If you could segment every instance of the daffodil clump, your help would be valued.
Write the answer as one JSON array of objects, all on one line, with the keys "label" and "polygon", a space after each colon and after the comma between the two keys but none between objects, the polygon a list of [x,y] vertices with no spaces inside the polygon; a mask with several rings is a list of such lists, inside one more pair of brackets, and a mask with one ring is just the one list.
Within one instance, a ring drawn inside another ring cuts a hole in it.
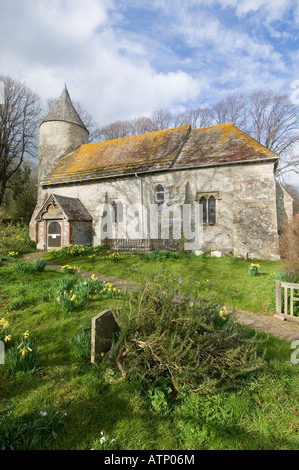
[{"label": "daffodil clump", "polygon": [[80,273],[80,268],[78,266],[74,266],[66,265],[61,267],[61,271],[66,274],[75,274]]},{"label": "daffodil clump", "polygon": [[115,261],[119,259],[120,258],[120,254],[117,252],[113,252],[107,256],[106,257],[107,260],[111,261]]},{"label": "daffodil clump", "polygon": [[77,298],[76,294],[74,294],[72,290],[69,292],[65,291],[61,292],[59,291],[57,292],[56,301],[57,305],[63,310],[68,312],[73,311],[75,307],[77,302],[76,299]]},{"label": "daffodil clump", "polygon": [[8,254],[9,257],[12,258],[16,258],[18,255],[19,254],[18,251],[9,251]]},{"label": "daffodil clump", "polygon": [[115,297],[121,294],[122,292],[122,290],[114,287],[115,286],[111,283],[107,282],[104,281],[103,286],[103,288],[101,292],[102,294],[102,296],[109,298]]},{"label": "daffodil clump", "polygon": [[104,245],[100,245],[92,247],[93,246],[87,245],[81,245],[76,244],[72,245],[66,245],[59,249],[54,249],[49,252],[55,257],[59,257],[63,256],[64,257],[68,256],[75,257],[81,256],[90,255],[98,256],[102,254],[104,250]]},{"label": "daffodil clump", "polygon": [[50,296],[59,308],[67,312],[73,311],[77,307],[83,308],[87,306],[91,296],[100,300],[107,298],[114,298],[123,294],[123,290],[114,287],[112,283],[103,281],[99,281],[97,275],[93,274],[88,279],[80,278],[66,278],[59,281],[58,285],[54,286],[54,288],[50,289]]},{"label": "daffodil clump", "polygon": [[7,364],[13,372],[21,371],[22,372],[27,372],[34,369],[36,366],[36,356],[37,348],[35,342],[31,340],[30,336],[30,332],[28,330],[23,333],[18,341],[15,341],[10,331],[10,323],[4,318],[0,318],[0,327],[2,327],[2,332],[0,329],[0,337],[7,345],[6,349],[5,364]]},{"label": "daffodil clump", "polygon": [[248,267],[248,271],[251,276],[258,276],[259,274],[259,269],[262,267],[258,264],[250,263],[252,264]]},{"label": "daffodil clump", "polygon": [[228,314],[226,306],[223,306],[221,311],[220,309],[219,315],[223,321],[226,321],[227,319],[227,314]]},{"label": "daffodil clump", "polygon": [[11,341],[12,338],[10,334],[9,333],[10,324],[9,323],[6,319],[2,317],[0,320],[0,328],[1,326],[0,335],[0,340],[5,340],[3,341],[7,342]]}]

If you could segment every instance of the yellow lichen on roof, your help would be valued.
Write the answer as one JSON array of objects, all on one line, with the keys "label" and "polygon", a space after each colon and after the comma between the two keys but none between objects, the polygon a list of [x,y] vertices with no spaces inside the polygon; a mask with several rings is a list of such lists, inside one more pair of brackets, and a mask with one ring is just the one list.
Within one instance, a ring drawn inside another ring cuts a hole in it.
[{"label": "yellow lichen on roof", "polygon": [[138,168],[151,169],[165,167],[169,167],[181,148],[190,130],[190,125],[134,136],[102,142],[82,145],[75,151],[60,159],[56,168],[50,178],[51,180],[67,178],[71,176],[74,178],[79,175],[96,173],[105,171],[109,173],[114,172],[118,174],[122,172],[126,172],[130,169]]},{"label": "yellow lichen on roof", "polygon": [[262,152],[266,154],[270,157],[277,156],[273,152],[249,135],[244,131],[243,131],[234,124],[234,122],[230,122],[228,123],[220,124],[203,128],[195,129],[191,132],[208,132],[212,130],[217,130],[222,136],[221,141],[220,139],[219,144],[224,146],[228,138],[240,139],[244,145],[246,145],[252,149],[253,148],[258,152]]}]

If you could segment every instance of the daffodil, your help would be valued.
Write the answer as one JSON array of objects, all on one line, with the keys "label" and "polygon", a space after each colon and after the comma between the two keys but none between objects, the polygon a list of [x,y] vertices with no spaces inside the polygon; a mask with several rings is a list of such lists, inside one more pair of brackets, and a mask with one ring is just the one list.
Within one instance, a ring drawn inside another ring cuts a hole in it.
[{"label": "daffodil", "polygon": [[7,342],[11,340],[11,335],[6,335],[4,341]]}]

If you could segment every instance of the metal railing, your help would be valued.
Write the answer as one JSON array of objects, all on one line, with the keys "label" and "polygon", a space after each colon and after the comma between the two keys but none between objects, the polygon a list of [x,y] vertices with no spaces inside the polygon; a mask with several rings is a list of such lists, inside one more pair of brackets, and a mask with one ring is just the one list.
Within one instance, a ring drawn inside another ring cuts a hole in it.
[{"label": "metal railing", "polygon": [[109,249],[113,251],[124,252],[146,252],[151,251],[155,249],[163,249],[163,240],[159,239],[156,240],[152,239],[107,239],[103,242],[109,247]]}]

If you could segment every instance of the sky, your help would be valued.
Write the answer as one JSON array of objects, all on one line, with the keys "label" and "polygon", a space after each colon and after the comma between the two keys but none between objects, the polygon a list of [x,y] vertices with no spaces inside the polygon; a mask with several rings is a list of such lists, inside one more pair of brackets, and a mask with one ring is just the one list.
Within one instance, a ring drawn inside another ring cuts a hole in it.
[{"label": "sky", "polygon": [[21,80],[44,100],[58,98],[66,82],[72,100],[80,103],[94,118],[100,127],[115,121],[151,115],[153,111],[162,108],[179,111],[200,106],[211,106],[232,93],[250,93],[256,90],[269,89],[289,93],[299,92],[299,59],[298,36],[299,0],[76,0],[0,0],[0,73]]}]

